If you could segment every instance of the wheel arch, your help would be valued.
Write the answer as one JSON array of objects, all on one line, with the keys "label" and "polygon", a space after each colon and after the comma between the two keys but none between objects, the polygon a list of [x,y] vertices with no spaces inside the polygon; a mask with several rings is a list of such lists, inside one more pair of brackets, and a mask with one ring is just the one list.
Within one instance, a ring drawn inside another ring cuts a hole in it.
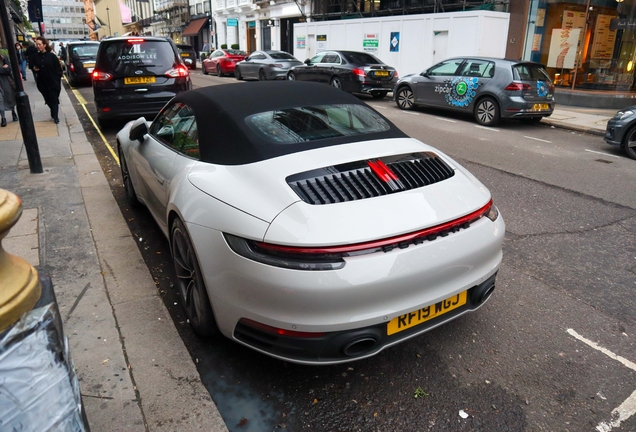
[{"label": "wheel arch", "polygon": [[497,106],[499,113],[500,117],[502,117],[501,114],[501,106],[498,99],[493,93],[489,92],[484,92],[486,93],[480,93],[475,99],[473,103],[473,111],[474,111],[480,102],[485,98],[489,98],[493,100]]}]

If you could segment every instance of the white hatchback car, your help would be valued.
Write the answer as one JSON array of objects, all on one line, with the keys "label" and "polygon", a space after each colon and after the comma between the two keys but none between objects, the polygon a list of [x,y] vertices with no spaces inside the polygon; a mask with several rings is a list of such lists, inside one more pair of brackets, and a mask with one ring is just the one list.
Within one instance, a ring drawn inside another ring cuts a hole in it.
[{"label": "white hatchback car", "polygon": [[364,358],[480,307],[492,294],[501,260],[505,226],[487,188],[466,170],[442,152],[408,136],[367,104],[344,92],[314,82],[258,82],[249,86],[225,85],[202,88],[177,95],[150,124],[143,117],[126,125],[117,136],[124,186],[130,203],[144,203],[170,241],[183,306],[195,331],[204,336],[217,332],[272,357],[303,364],[333,364]]}]

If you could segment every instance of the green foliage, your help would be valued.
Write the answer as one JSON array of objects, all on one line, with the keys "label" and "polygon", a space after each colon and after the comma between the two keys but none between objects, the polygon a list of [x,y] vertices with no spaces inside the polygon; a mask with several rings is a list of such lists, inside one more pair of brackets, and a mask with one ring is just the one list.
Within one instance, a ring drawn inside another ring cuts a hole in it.
[{"label": "green foliage", "polygon": [[430,396],[420,387],[418,387],[414,392],[414,398],[426,397]]},{"label": "green foliage", "polygon": [[209,53],[202,52],[200,55],[200,60],[202,61],[207,58],[208,54]]},{"label": "green foliage", "polygon": [[239,44],[232,44],[231,47],[231,49],[239,49]]},{"label": "green foliage", "polygon": [[227,44],[222,44],[221,47],[221,49],[227,49]]}]

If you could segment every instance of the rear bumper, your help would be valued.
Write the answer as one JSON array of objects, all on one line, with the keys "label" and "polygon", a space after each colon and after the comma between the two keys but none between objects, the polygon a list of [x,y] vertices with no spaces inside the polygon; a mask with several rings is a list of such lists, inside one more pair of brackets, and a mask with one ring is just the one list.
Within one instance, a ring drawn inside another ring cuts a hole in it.
[{"label": "rear bumper", "polygon": [[[520,97],[511,97],[506,105],[502,106],[500,112],[502,118],[517,118],[540,117],[546,117],[552,115],[555,105],[555,101],[527,101]],[[548,109],[539,110],[535,109],[535,105],[544,105],[548,104]]]},{"label": "rear bumper", "polygon": [[143,116],[150,120],[154,118],[165,105],[175,96],[173,95],[160,98],[154,98],[151,100],[129,99],[130,100],[109,101],[101,102],[95,101],[98,118],[103,120],[114,119],[137,118]]}]

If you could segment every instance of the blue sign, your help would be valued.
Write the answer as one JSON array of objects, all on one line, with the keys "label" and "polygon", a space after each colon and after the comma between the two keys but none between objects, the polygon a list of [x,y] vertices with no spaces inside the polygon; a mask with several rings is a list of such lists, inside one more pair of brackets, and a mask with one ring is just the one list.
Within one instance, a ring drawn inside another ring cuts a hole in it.
[{"label": "blue sign", "polygon": [[399,46],[400,32],[391,32],[390,41],[390,52],[399,52]]},{"label": "blue sign", "polygon": [[238,27],[238,19],[234,18],[228,18],[227,21],[227,26],[230,27]]}]

